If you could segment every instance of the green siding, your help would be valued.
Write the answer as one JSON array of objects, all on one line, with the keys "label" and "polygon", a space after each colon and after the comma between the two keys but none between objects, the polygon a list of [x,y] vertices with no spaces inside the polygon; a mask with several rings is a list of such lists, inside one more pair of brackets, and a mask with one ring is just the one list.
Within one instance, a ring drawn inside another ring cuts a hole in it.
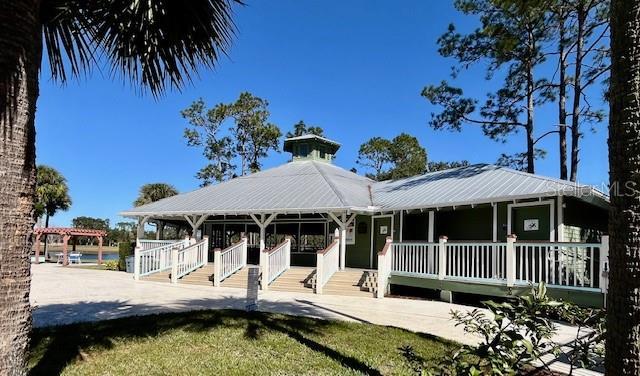
[{"label": "green siding", "polygon": [[489,204],[472,208],[462,208],[454,210],[443,210],[435,212],[435,240],[441,236],[446,236],[451,240],[492,240],[493,230],[493,209]]},{"label": "green siding", "polygon": [[[355,244],[346,246],[345,262],[347,267],[360,268],[370,268],[371,236],[371,217],[364,215],[358,215],[355,220]],[[362,233],[358,230],[364,230],[366,225],[366,232]],[[334,224],[331,230],[332,232],[336,225]],[[361,225],[362,222],[365,225]]]},{"label": "green siding", "polygon": [[[512,207],[512,218],[511,224],[513,233],[517,236],[517,240],[521,241],[526,240],[532,240],[549,241],[550,237],[550,205],[541,205],[535,206]],[[525,231],[524,226],[524,220],[537,219],[539,224],[538,230],[529,231]],[[557,213],[553,213],[554,217]]]},{"label": "green siding", "polygon": [[[527,294],[531,291],[531,287],[525,286],[521,286],[509,288],[505,286],[492,284],[467,283],[463,282],[421,278],[402,276],[391,276],[389,283],[391,284],[437,290],[442,290],[472,294],[500,297],[518,296]],[[548,286],[547,290],[550,297],[567,301],[572,302],[580,306],[586,307],[599,308],[603,307],[604,297],[603,293],[580,290],[573,290],[561,288],[554,288]]]},{"label": "green siding", "polygon": [[563,221],[565,225],[565,241],[599,242],[601,235],[607,233],[608,211],[581,201],[572,197],[565,197],[564,200],[565,207],[563,213]]}]

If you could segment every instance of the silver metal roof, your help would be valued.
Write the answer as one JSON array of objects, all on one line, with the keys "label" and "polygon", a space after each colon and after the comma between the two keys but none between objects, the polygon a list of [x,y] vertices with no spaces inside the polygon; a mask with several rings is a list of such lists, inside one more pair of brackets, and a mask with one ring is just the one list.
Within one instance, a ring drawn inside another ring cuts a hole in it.
[{"label": "silver metal roof", "polygon": [[291,213],[312,213],[333,211],[374,212],[410,209],[433,208],[508,201],[520,199],[552,197],[560,195],[577,197],[603,207],[607,205],[607,197],[591,187],[565,181],[517,171],[504,167],[482,164],[435,172],[399,180],[376,182],[331,164],[317,161],[296,161],[280,166],[175,196],[122,212],[126,216],[175,216],[189,214],[208,214]]},{"label": "silver metal roof", "polygon": [[589,186],[579,185],[568,181],[531,174],[499,166],[482,164],[468,166],[440,171],[394,181],[388,181],[380,182],[374,185],[373,202],[382,209],[392,210],[426,208],[432,208],[509,201],[519,199],[553,197],[561,195],[566,196],[574,196],[601,206],[605,206],[607,201],[606,196]]},{"label": "silver metal roof", "polygon": [[275,212],[304,213],[365,209],[371,205],[369,187],[373,184],[372,180],[327,163],[318,161],[295,161],[284,165],[192,191],[128,210],[120,214],[127,216],[200,214],[239,214]]}]

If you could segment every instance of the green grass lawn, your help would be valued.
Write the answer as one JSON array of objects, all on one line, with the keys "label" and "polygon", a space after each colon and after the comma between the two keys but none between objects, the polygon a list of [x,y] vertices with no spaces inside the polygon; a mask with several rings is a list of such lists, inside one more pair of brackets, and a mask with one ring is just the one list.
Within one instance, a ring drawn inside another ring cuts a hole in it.
[{"label": "green grass lawn", "polygon": [[136,317],[34,330],[29,366],[31,375],[49,375],[61,373],[67,375],[153,375],[176,374],[194,375],[205,374],[244,375],[248,374],[271,375],[365,374],[406,375],[414,374],[400,347],[411,345],[423,364],[435,365],[447,354],[457,348],[457,344],[426,335],[395,328],[365,324],[318,320],[284,315],[226,310],[222,311],[204,311]]}]

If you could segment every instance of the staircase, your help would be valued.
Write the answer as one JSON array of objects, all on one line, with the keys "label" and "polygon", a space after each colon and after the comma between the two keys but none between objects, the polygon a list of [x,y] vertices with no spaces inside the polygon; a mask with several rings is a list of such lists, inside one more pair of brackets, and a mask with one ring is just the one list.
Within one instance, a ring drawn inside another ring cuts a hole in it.
[{"label": "staircase", "polygon": [[309,267],[291,267],[279,276],[269,287],[270,290],[277,291],[295,292],[304,293],[313,293],[314,291],[312,287],[312,281],[315,277],[315,268]]},{"label": "staircase", "polygon": [[171,282],[170,275],[170,271],[162,271],[164,272],[159,272],[155,273],[142,277],[141,276],[141,280],[147,281],[158,282],[164,282],[169,283]]},{"label": "staircase", "polygon": [[245,267],[230,276],[221,282],[221,287],[225,287],[238,288],[247,289],[248,270],[249,269]]},{"label": "staircase", "polygon": [[213,263],[209,263],[201,268],[195,270],[182,278],[178,282],[179,284],[200,285],[209,286],[213,286],[213,280],[214,268]]},{"label": "staircase", "polygon": [[377,273],[373,271],[351,269],[347,269],[335,273],[323,288],[323,294],[328,295],[354,296],[367,297],[374,297],[377,287]]}]

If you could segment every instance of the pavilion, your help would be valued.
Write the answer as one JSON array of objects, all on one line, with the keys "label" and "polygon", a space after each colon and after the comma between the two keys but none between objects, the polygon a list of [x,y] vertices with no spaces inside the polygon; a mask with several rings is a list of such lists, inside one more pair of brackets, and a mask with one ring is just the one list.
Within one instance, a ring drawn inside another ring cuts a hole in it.
[{"label": "pavilion", "polygon": [[68,243],[71,238],[79,236],[88,237],[96,237],[98,241],[98,264],[102,264],[102,252],[103,238],[107,235],[105,231],[93,229],[75,228],[51,227],[47,227],[43,228],[34,228],[35,242],[35,262],[36,264],[40,262],[40,240],[43,235],[49,235],[53,234],[61,236],[63,240],[63,266],[67,266],[69,264],[68,259]]}]

